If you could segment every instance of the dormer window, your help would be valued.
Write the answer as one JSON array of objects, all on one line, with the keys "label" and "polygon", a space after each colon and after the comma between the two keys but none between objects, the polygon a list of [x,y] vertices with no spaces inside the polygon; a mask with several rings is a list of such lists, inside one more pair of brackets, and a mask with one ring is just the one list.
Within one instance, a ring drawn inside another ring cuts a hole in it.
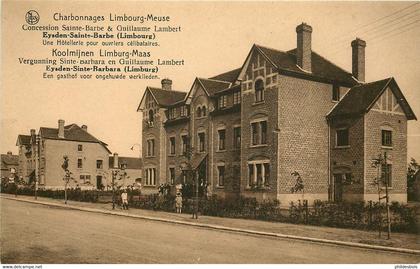
[{"label": "dormer window", "polygon": [[169,119],[174,119],[175,118],[175,114],[176,110],[175,108],[170,108],[169,111],[169,116],[168,114]]},{"label": "dormer window", "polygon": [[233,104],[236,105],[241,103],[241,92],[239,91],[237,91],[233,93]]},{"label": "dormer window", "polygon": [[255,83],[255,101],[256,103],[265,101],[264,100],[264,83],[262,79],[258,79]]},{"label": "dormer window", "polygon": [[181,106],[180,109],[180,113],[181,117],[185,117],[188,116],[188,111],[186,106]]},{"label": "dormer window", "polygon": [[227,95],[223,95],[219,97],[218,102],[218,107],[221,108],[225,108],[227,105]]}]

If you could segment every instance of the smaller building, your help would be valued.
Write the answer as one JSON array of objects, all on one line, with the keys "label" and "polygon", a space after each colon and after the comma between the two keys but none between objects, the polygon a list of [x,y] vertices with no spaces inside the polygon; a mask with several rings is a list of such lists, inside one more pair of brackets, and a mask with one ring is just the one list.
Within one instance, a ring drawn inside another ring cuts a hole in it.
[{"label": "smaller building", "polygon": [[9,178],[18,171],[19,157],[18,155],[13,155],[11,151],[8,151],[7,154],[1,154],[1,177],[2,179],[7,178],[5,179]]},{"label": "smaller building", "polygon": [[19,148],[18,164],[19,162],[18,174],[29,183],[37,181],[40,188],[53,189],[64,189],[64,184],[63,180],[64,174],[62,167],[64,156],[67,156],[69,161],[69,169],[76,182],[71,182],[70,186],[74,187],[78,186],[83,189],[94,189],[108,177],[108,158],[111,153],[107,147],[107,144],[90,134],[86,125],[79,126],[76,124],[65,125],[64,120],[58,120],[58,128],[41,127],[37,135],[35,129],[31,130],[30,135],[19,135],[17,139],[17,145]]},{"label": "smaller building", "polygon": [[[131,157],[125,157],[119,156],[115,152],[114,155],[109,157],[109,168],[110,172],[108,174],[112,175],[111,171],[117,163],[118,169],[124,169],[126,175],[122,175],[120,181],[116,184],[124,188],[131,186],[135,188],[139,188],[142,180],[142,171],[143,163],[141,158]],[[111,186],[111,183],[107,184]]]}]

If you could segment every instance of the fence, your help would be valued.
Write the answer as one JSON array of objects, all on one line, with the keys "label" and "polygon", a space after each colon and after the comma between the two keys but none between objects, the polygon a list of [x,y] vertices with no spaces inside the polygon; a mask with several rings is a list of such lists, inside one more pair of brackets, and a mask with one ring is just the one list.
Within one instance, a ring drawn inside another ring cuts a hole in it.
[{"label": "fence", "polygon": [[[213,197],[199,200],[199,212],[203,215],[223,217],[251,219],[325,226],[371,230],[378,230],[381,225],[386,218],[385,206],[376,202],[336,203],[325,201],[315,201],[313,206],[309,207],[306,200],[290,203],[288,210],[281,210],[279,200],[266,200],[259,202],[254,198],[222,199],[214,195]],[[175,197],[169,194],[165,195],[152,194],[148,195],[142,195],[137,191],[129,191],[130,206],[134,208],[175,212]],[[395,202],[390,205],[392,231],[418,233],[418,224],[416,216],[416,209]],[[112,202],[112,192],[106,191],[68,189],[68,200],[87,202]],[[2,186],[2,192],[23,195],[34,195],[34,190],[28,187],[16,189],[10,186]],[[64,190],[38,190],[38,196],[56,199],[64,199]],[[192,213],[194,206],[194,199],[184,199],[183,204],[183,212]],[[117,203],[119,200],[119,192],[116,193]]]}]

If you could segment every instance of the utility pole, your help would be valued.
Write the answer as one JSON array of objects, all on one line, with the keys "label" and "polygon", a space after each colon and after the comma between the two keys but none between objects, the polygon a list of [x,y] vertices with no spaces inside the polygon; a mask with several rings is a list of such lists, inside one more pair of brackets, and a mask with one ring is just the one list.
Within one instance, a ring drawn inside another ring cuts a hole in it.
[{"label": "utility pole", "polygon": [[385,197],[386,201],[387,217],[387,237],[388,241],[390,239],[391,227],[390,217],[389,198],[388,188],[389,182],[389,174],[387,162],[387,152],[385,152],[384,155],[384,161],[385,169],[384,173],[385,181]]},{"label": "utility pole", "polygon": [[39,176],[38,172],[39,168],[39,162],[40,160],[38,158],[40,150],[39,151],[40,138],[39,133],[37,136],[36,134],[36,138],[35,155],[36,168],[35,177],[35,194],[34,196],[36,201],[37,199],[37,194],[38,188]]}]

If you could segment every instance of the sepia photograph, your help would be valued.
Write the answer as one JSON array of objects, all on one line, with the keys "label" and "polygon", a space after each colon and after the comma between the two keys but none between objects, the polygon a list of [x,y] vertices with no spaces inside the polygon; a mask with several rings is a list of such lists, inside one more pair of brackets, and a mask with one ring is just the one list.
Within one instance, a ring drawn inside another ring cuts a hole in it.
[{"label": "sepia photograph", "polygon": [[167,265],[279,265],[287,268],[328,267],[357,264],[363,268],[417,269],[420,263],[420,122],[420,2],[383,1],[165,1],[84,1],[2,0],[1,11],[0,149],[1,153],[0,234],[1,268],[64,268],[70,265],[83,268],[131,268],[153,264]]}]

